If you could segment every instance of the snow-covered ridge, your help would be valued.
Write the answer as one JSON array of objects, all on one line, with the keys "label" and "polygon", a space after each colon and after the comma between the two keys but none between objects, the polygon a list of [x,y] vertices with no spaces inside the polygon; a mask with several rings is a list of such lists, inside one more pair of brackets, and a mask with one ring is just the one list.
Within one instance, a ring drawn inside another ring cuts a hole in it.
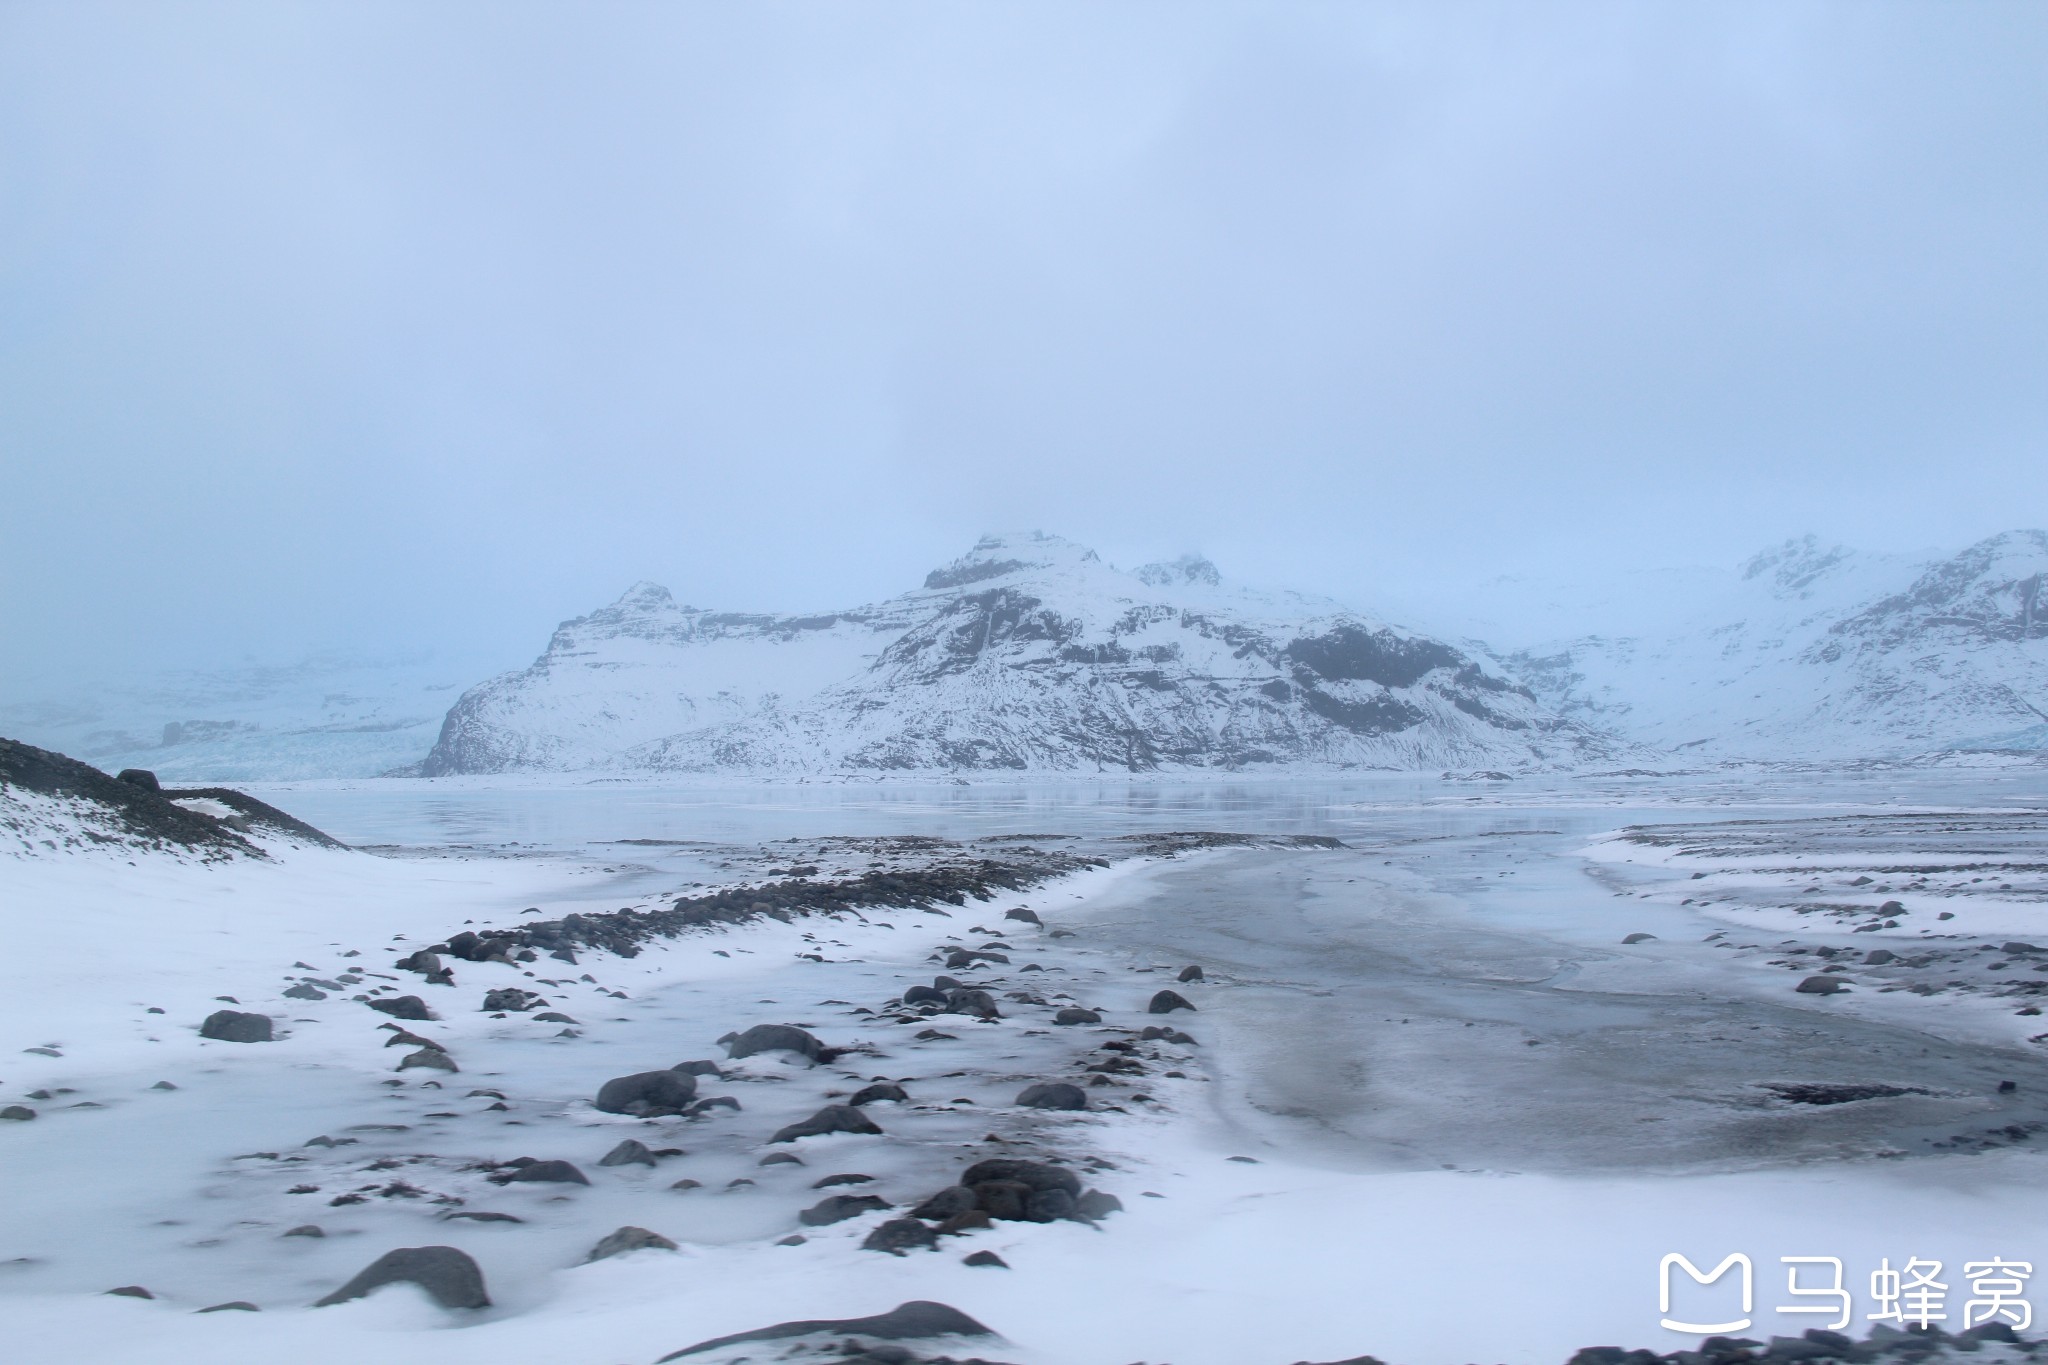
[{"label": "snow-covered ridge", "polygon": [[2048,628],[2039,594],[2048,563],[2048,532],[2022,529],[1997,535],[1946,558],[1918,562],[1821,544],[1810,535],[1754,557],[1721,592],[1675,604],[1667,628],[1626,637],[1587,636],[1503,654],[1500,665],[1529,683],[1538,698],[1562,714],[1652,745],[1711,758],[1829,760],[1906,757],[1935,751],[2048,749]]},{"label": "snow-covered ridge", "polygon": [[1478,657],[1323,599],[1235,588],[1196,556],[1121,573],[1090,550],[1050,535],[985,536],[968,554],[928,574],[921,587],[876,605],[796,616],[712,612],[678,604],[663,587],[639,583],[611,606],[563,624],[533,666],[469,690],[450,712],[424,768],[426,774],[580,770],[817,772],[1226,770],[1261,765],[1409,769],[1478,766],[1525,768],[1613,755],[1620,746],[1549,713],[1523,687]]}]

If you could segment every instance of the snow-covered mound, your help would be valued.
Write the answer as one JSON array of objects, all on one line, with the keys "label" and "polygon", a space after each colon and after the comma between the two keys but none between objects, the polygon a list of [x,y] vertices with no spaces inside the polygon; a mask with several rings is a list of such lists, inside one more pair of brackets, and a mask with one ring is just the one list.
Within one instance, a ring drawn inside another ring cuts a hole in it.
[{"label": "snow-covered mound", "polygon": [[2048,625],[2039,593],[2048,563],[2048,532],[2021,529],[1995,536],[1946,559],[1916,563],[1798,539],[1752,559],[1727,589],[1680,605],[1668,630],[1625,637],[1592,636],[1508,653],[1500,662],[1560,714],[1662,747],[1722,758],[1827,760],[1899,757],[1941,750],[2048,749]]},{"label": "snow-covered mound", "polygon": [[1207,561],[1193,558],[1120,573],[1090,551],[1053,536],[988,536],[964,557],[929,574],[921,588],[876,605],[804,616],[737,615],[679,606],[665,589],[643,582],[610,607],[564,624],[532,667],[473,688],[450,711],[423,771],[432,774],[619,768],[664,771],[854,772],[943,771],[1156,771],[1291,765],[1343,768],[1531,767],[1612,755],[1617,746],[1587,727],[1557,719],[1512,679],[1458,649],[1318,599],[1230,587]]}]

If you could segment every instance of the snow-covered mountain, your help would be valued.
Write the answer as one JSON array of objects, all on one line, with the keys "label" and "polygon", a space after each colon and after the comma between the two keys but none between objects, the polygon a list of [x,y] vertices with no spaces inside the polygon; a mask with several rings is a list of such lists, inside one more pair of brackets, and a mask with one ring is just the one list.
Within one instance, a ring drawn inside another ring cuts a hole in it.
[{"label": "snow-covered mountain", "polygon": [[533,666],[473,688],[454,705],[423,768],[427,775],[610,768],[664,771],[814,772],[1227,770],[1262,765],[1409,769],[1548,766],[1613,755],[1619,747],[1597,731],[1553,716],[1515,681],[1461,650],[1318,599],[1234,588],[1198,557],[1120,573],[1091,551],[1052,536],[990,536],[912,591],[873,606],[801,616],[732,614],[679,606],[663,587],[640,583],[609,607],[564,624]]},{"label": "snow-covered mountain", "polygon": [[1663,748],[1714,758],[1827,760],[1909,756],[1937,750],[2048,749],[2048,605],[2040,597],[2048,560],[2048,532],[2024,529],[1996,535],[1951,557],[1921,560],[1874,556],[1804,538],[1759,555],[1742,567],[1739,578],[1675,606],[1666,628],[1624,636],[1590,636],[1517,650],[1500,657],[1504,669],[1529,684],[1540,701],[1565,716]]}]

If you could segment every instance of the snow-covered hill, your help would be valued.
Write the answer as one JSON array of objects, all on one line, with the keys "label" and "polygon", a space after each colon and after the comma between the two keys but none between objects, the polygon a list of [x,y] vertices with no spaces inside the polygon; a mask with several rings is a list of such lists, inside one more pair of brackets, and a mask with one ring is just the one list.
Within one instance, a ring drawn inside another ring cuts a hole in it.
[{"label": "snow-covered hill", "polygon": [[2021,529],[1992,537],[1948,558],[1918,561],[1865,554],[1806,537],[1752,558],[1733,582],[1675,605],[1666,628],[1624,636],[1590,636],[1507,652],[1499,662],[1558,713],[1653,745],[1709,758],[1835,760],[1909,756],[1941,750],[2048,749],[2048,604],[2039,600],[2048,560],[2048,532]]},{"label": "snow-covered hill", "polygon": [[1335,768],[1531,767],[1613,756],[1618,747],[1594,730],[1555,718],[1511,679],[1461,650],[1317,599],[1233,588],[1200,558],[1118,572],[1090,551],[1052,536],[988,536],[966,556],[928,575],[922,587],[874,606],[803,616],[740,615],[679,606],[665,589],[643,582],[606,609],[564,624],[532,667],[473,688],[452,708],[423,770],[429,774],[615,768],[638,770],[798,772],[1223,770],[1285,764]]}]

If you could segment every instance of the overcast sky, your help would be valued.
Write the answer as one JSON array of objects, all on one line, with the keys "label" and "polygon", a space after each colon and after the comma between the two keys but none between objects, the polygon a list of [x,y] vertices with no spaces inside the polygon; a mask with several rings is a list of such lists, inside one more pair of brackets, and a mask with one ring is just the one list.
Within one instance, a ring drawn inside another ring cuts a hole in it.
[{"label": "overcast sky", "polygon": [[1502,572],[1601,578],[1635,565],[1724,564],[1800,531],[1885,549],[1949,546],[2048,518],[2048,14],[2044,4],[1159,4],[901,4],[21,3],[2,1],[0,49],[0,688],[60,672],[135,671],[336,648],[527,661],[553,625],[651,577],[697,605],[796,609],[848,605],[898,592],[993,528],[1045,528],[1130,564],[1201,548],[1237,579],[1323,591],[1364,607],[1466,594]]}]

